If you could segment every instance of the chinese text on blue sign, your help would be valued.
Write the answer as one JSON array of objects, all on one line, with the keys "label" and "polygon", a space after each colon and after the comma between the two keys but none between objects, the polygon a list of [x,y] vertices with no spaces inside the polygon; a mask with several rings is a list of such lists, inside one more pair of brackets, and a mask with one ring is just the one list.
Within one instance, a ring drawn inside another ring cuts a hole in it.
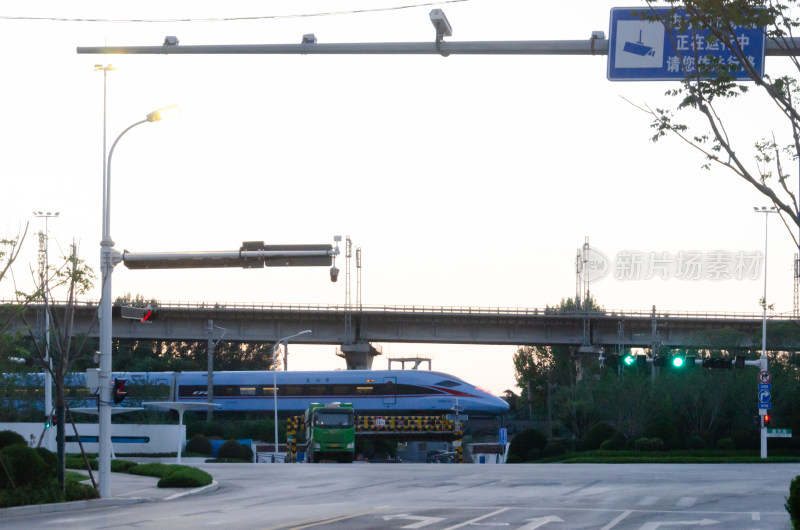
[{"label": "chinese text on blue sign", "polygon": [[[697,73],[698,64],[710,64],[713,58],[726,65],[739,65],[737,57],[719,41],[709,37],[711,30],[693,28],[690,23],[682,32],[674,28],[685,16],[685,11],[677,9],[673,19],[672,29],[668,32],[663,21],[667,21],[671,8],[612,8],[610,19],[608,65],[608,80],[645,80],[649,81],[670,80],[680,80]],[[738,26],[735,31],[737,40],[746,57],[760,75],[764,72],[765,35],[763,28]],[[739,79],[749,79],[746,73],[742,68],[730,73]]]}]

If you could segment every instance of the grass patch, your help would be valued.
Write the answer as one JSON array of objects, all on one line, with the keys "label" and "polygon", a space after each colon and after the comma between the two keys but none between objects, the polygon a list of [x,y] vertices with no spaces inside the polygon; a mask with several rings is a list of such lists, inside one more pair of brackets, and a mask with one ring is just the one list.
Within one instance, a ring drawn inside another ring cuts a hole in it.
[{"label": "grass patch", "polygon": [[70,482],[82,482],[90,479],[90,477],[86,474],[81,473],[74,471],[67,470],[65,473],[65,481]]},{"label": "grass patch", "polygon": [[171,474],[180,469],[188,467],[186,466],[175,464],[151,463],[147,463],[143,464],[139,464],[129,469],[128,472],[130,474],[163,478]]}]

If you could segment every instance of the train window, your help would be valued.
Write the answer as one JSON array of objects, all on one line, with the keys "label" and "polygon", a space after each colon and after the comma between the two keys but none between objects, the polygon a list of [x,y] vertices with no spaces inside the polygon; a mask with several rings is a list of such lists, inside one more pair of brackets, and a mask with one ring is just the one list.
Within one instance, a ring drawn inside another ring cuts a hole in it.
[{"label": "train window", "polygon": [[[273,394],[273,387],[271,386],[262,386],[261,389],[261,395],[268,396],[272,396]],[[277,388],[278,392],[280,392],[280,387]]]},{"label": "train window", "polygon": [[335,395],[346,395],[351,394],[350,386],[348,385],[333,385],[332,389],[332,393]]},{"label": "train window", "polygon": [[356,389],[356,394],[359,395],[370,395],[374,393],[374,387],[372,386],[357,386]]},{"label": "train window", "polygon": [[306,385],[306,395],[322,395],[326,394],[326,385]]},{"label": "train window", "polygon": [[239,387],[239,395],[244,396],[255,396],[256,394],[256,388],[254,387],[249,387],[241,386],[243,387]]},{"label": "train window", "polygon": [[458,386],[460,386],[462,383],[450,380],[443,380],[435,384],[435,386],[450,387],[450,388]]},{"label": "train window", "polygon": [[285,387],[285,395],[296,396],[303,395],[303,387],[300,385],[288,385]]}]

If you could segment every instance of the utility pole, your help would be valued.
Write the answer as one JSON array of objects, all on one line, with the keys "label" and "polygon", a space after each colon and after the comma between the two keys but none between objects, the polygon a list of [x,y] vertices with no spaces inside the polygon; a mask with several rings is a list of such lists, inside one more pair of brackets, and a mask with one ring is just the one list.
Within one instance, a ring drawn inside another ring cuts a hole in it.
[{"label": "utility pole", "polygon": [[[51,420],[53,412],[52,377],[52,362],[50,356],[50,309],[48,305],[49,287],[49,233],[48,220],[59,216],[61,212],[51,212],[35,211],[33,216],[45,219],[45,233],[40,232],[39,247],[39,263],[40,283],[43,295],[44,311],[45,364],[44,371],[44,410],[46,422]],[[45,437],[45,447],[51,449],[49,442],[49,437]]]},{"label": "utility pole", "polygon": [[[215,347],[224,337],[228,330],[224,328],[214,325],[212,319],[208,319],[206,330],[208,336],[207,345],[207,374],[208,378],[207,387],[207,401],[209,405],[213,405],[214,399],[213,372],[213,359]],[[209,406],[207,412],[207,422],[210,423],[213,421],[213,406]],[[213,335],[214,328],[222,329],[222,334],[218,340],[214,342]]]}]

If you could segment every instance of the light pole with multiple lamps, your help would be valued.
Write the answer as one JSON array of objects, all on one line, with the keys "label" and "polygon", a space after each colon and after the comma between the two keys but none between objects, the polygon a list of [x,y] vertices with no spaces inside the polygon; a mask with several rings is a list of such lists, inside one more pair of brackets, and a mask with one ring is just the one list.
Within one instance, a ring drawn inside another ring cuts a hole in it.
[{"label": "light pole with multiple lamps", "polygon": [[279,453],[278,430],[277,396],[277,354],[281,344],[287,345],[290,339],[303,335],[311,333],[313,331],[307,329],[286,337],[281,338],[274,344],[272,352],[273,360],[273,391],[274,413],[274,439],[275,453]]},{"label": "light pole with multiple lamps", "polygon": [[111,349],[112,329],[111,280],[114,266],[121,260],[121,255],[112,248],[114,244],[110,234],[110,193],[111,163],[114,150],[120,139],[133,128],[144,123],[159,121],[179,112],[177,105],[173,105],[152,112],[144,119],[131,124],[119,134],[113,143],[104,164],[102,210],[102,235],[100,260],[101,264],[102,292],[99,310],[100,332],[100,360],[99,383],[100,387],[99,406],[99,455],[98,464],[100,495],[105,498],[110,496],[111,404],[111,390],[112,354]]},{"label": "light pole with multiple lamps", "polygon": [[[45,416],[48,426],[50,422],[53,409],[52,382],[52,376],[51,372],[52,364],[50,357],[50,313],[48,305],[49,243],[49,231],[48,222],[49,218],[57,218],[61,212],[55,212],[33,211],[34,217],[45,219],[44,248],[39,250],[44,252],[40,282],[43,296],[44,306],[45,361],[44,373],[44,392]],[[46,438],[46,445],[49,445],[49,438]]]},{"label": "light pole with multiple lamps", "polygon": [[[767,299],[767,271],[768,227],[768,214],[777,213],[776,206],[769,207],[763,206],[761,207],[754,207],[754,212],[765,214],[765,235],[764,258],[764,284],[763,297],[761,301],[762,305],[762,351],[760,359],[760,371],[768,371],[768,364],[766,352],[766,321]],[[767,432],[762,412],[767,412],[761,408],[760,412],[760,455],[762,459],[767,459]]]}]

